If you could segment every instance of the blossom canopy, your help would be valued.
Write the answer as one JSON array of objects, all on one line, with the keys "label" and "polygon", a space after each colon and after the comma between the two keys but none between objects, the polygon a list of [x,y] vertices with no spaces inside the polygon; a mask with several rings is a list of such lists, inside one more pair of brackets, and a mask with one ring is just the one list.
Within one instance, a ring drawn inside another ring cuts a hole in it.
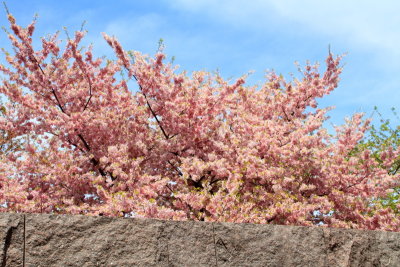
[{"label": "blossom canopy", "polygon": [[[78,31],[62,45],[57,34],[41,39],[41,49],[35,49],[32,43],[35,21],[23,29],[9,13],[10,30],[8,36],[13,47],[13,53],[5,53],[6,62],[0,66],[1,78],[0,91],[7,99],[0,122],[1,129],[24,141],[24,148],[0,154],[0,211],[147,217],[163,219],[310,225],[400,231],[400,220],[391,209],[372,204],[371,200],[384,196],[399,183],[399,177],[388,173],[389,168],[400,152],[392,149],[381,151],[382,162],[377,162],[368,149],[355,153],[354,149],[368,128],[369,121],[364,121],[361,114],[356,114],[341,127],[336,127],[336,136],[331,136],[323,126],[329,108],[318,109],[316,99],[328,94],[337,87],[341,71],[340,58],[329,54],[326,60],[326,70],[320,74],[318,65],[307,64],[301,71],[301,78],[288,81],[273,72],[268,73],[265,84],[258,86],[245,86],[246,75],[234,81],[227,81],[218,75],[202,71],[194,72],[191,76],[165,61],[165,55],[161,50],[152,58],[137,52],[125,51],[115,38],[104,34],[104,39],[115,51],[116,59],[108,60],[94,57],[91,47],[83,47],[79,45],[86,32]],[[138,91],[127,88],[133,81],[138,85]]]}]

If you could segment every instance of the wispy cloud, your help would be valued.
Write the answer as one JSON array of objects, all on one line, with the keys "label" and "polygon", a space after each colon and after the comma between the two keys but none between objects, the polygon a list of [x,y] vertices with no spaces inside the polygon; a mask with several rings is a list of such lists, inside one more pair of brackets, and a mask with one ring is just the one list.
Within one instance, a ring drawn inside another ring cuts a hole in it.
[{"label": "wispy cloud", "polygon": [[[200,13],[213,19],[227,23],[234,26],[256,31],[270,30],[285,31],[296,30],[312,32],[344,42],[361,50],[372,49],[385,56],[400,57],[398,46],[400,42],[400,18],[399,14],[400,8],[400,2],[394,1],[388,1],[384,4],[376,1],[352,1],[340,0],[332,1],[308,0],[301,1],[293,0],[280,1],[264,0],[245,1],[237,0],[223,0],[219,1],[205,0],[178,0],[169,2],[173,8],[187,12]],[[397,59],[387,63],[399,64]]]},{"label": "wispy cloud", "polygon": [[400,16],[398,15],[400,10],[400,2],[394,1],[381,2],[373,1],[347,1],[339,0],[330,2],[310,0],[302,1],[292,1],[271,1],[271,4],[278,13],[283,17],[302,24],[307,27],[321,34],[328,35],[335,38],[339,38],[360,49],[373,49],[380,54],[393,57],[400,57],[400,51],[397,46],[400,42],[400,29],[398,26],[400,23]]}]

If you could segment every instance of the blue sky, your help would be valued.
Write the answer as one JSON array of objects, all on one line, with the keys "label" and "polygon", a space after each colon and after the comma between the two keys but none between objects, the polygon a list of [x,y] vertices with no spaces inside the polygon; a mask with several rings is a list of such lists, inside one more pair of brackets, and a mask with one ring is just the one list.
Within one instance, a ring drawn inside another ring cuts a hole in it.
[{"label": "blue sky", "polygon": [[[250,1],[232,0],[150,0],[80,1],[21,0],[7,2],[8,7],[19,23],[27,26],[35,13],[39,15],[36,38],[67,27],[71,33],[80,28],[83,21],[87,21],[85,27],[89,32],[85,42],[94,44],[96,55],[113,55],[101,35],[101,31],[116,36],[127,50],[137,50],[147,54],[154,54],[158,46],[158,40],[162,38],[166,47],[165,51],[169,57],[174,56],[176,64],[180,65],[182,70],[192,71],[197,70],[219,71],[226,78],[236,78],[250,71],[255,71],[248,80],[250,85],[262,82],[266,70],[271,69],[286,76],[290,73],[297,74],[295,60],[303,66],[307,60],[320,63],[322,68],[330,46],[333,53],[346,55],[343,61],[344,69],[339,87],[330,95],[319,101],[321,107],[330,106],[337,107],[330,114],[331,118],[329,124],[343,124],[343,117],[350,116],[355,112],[365,112],[368,116],[372,114],[374,105],[378,106],[384,117],[391,118],[394,124],[400,124],[391,114],[390,107],[399,108],[400,98],[399,90],[400,82],[400,15],[400,1],[348,1],[340,0],[332,1],[310,0],[297,1],[293,0],[254,0]],[[0,38],[0,47],[8,47],[8,41],[3,33]],[[0,18],[0,26],[8,26],[4,11]]]}]

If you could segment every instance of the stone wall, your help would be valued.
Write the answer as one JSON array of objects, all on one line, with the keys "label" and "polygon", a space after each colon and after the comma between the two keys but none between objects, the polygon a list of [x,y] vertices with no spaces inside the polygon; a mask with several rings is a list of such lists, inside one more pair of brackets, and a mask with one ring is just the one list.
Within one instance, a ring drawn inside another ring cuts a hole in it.
[{"label": "stone wall", "polygon": [[2,241],[0,251],[1,267],[10,266],[133,266],[306,266],[400,266],[400,233],[377,231],[367,231],[336,229],[316,227],[305,227],[266,225],[169,221],[134,219],[57,215],[0,213],[0,237]]}]

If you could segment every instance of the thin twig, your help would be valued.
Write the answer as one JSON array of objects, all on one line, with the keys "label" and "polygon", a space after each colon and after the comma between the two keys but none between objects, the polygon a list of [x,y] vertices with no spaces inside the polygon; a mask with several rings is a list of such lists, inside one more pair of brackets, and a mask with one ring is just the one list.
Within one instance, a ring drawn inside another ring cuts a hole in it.
[{"label": "thin twig", "polygon": [[8,16],[9,14],[10,16],[10,13],[5,1],[3,1],[3,3],[5,10]]},{"label": "thin twig", "polygon": [[84,107],[83,111],[85,111],[92,97],[92,84],[89,76],[87,74],[86,76],[88,81],[89,87],[89,97]]}]

